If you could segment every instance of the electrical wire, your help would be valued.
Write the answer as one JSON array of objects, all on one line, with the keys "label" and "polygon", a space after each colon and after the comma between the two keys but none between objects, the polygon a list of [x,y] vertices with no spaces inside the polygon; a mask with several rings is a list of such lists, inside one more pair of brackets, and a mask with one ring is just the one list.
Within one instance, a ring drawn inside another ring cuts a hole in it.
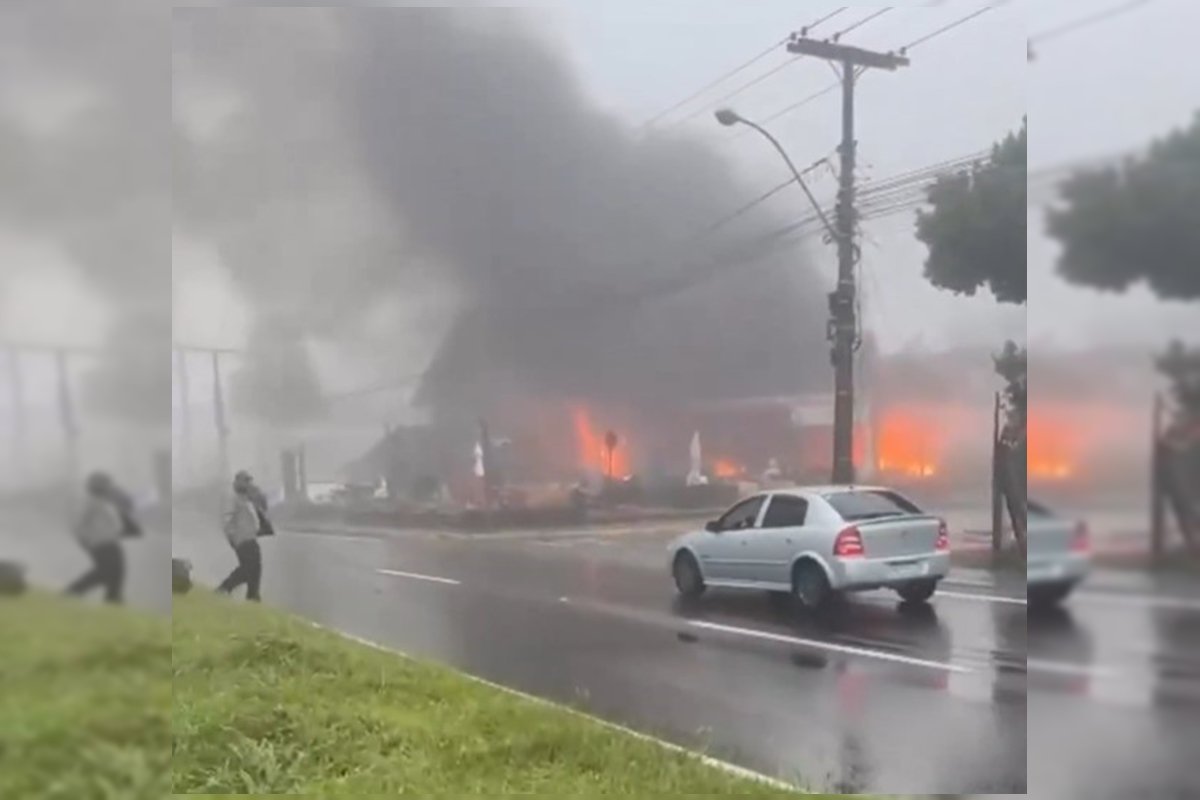
[{"label": "electrical wire", "polygon": [[[785,45],[791,37],[785,37],[774,42],[769,46],[751,58],[707,83],[681,100],[654,115],[638,126],[643,129],[652,127],[661,120],[705,94],[731,78],[743,72]],[[849,6],[844,6],[825,15],[804,27],[804,30],[812,30],[847,10]]]},{"label": "electrical wire", "polygon": [[1030,37],[1028,41],[1030,46],[1059,38],[1079,30],[1127,13],[1139,7],[1150,4],[1154,0],[1132,0],[1119,5],[1069,22]]},{"label": "electrical wire", "polygon": [[843,6],[829,13],[801,29],[806,34],[819,26],[844,12],[849,9],[849,6]]},{"label": "electrical wire", "polygon": [[[828,85],[814,93],[799,100],[773,113],[761,121],[759,124],[766,125],[832,92],[841,88],[841,81]],[[737,135],[744,135],[747,131],[742,131]]]},{"label": "electrical wire", "polygon": [[902,56],[913,49],[936,38],[1006,4],[1004,3],[995,3],[986,6],[915,40],[903,46],[899,51]]},{"label": "electrical wire", "polygon": [[839,31],[833,35],[832,40],[835,42],[839,41],[844,35],[860,28],[894,9],[894,7],[886,7],[876,11],[855,23]]},{"label": "electrical wire", "polygon": [[697,90],[671,106],[661,111],[641,124],[640,128],[650,128],[662,119],[693,101],[727,80],[743,72],[786,44],[788,40],[786,37],[775,42],[752,58],[701,87]]},{"label": "electrical wire", "polygon": [[697,109],[673,123],[670,127],[676,127],[684,124],[707,112],[713,107],[722,105],[735,96],[752,87],[790,66],[798,60],[804,57],[803,55],[794,55],[786,61],[752,79],[717,99]]}]

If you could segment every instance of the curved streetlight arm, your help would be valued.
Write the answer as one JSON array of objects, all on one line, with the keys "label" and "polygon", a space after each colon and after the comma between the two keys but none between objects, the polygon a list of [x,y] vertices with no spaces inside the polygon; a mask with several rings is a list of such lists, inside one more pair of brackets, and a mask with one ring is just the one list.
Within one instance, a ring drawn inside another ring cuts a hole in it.
[{"label": "curved streetlight arm", "polygon": [[749,126],[764,136],[775,148],[783,158],[794,175],[795,179],[802,189],[815,210],[825,229],[835,241],[839,240],[843,237],[832,225],[827,216],[803,179],[801,174],[786,151],[775,137],[764,127],[739,115],[737,121]]}]

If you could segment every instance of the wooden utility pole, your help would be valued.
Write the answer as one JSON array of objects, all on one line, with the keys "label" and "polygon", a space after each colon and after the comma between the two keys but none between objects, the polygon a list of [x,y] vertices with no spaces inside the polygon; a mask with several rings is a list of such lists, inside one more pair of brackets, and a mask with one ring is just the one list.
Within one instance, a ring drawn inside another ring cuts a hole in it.
[{"label": "wooden utility pole", "polygon": [[64,438],[65,479],[72,485],[80,479],[80,454],[79,450],[80,428],[71,386],[70,371],[70,358],[78,356],[103,356],[104,350],[82,346],[24,342],[8,342],[0,345],[12,355],[12,376],[14,384],[14,400],[18,417],[23,416],[23,404],[20,369],[17,359],[21,353],[32,353],[51,357],[55,367],[58,411]]},{"label": "wooden utility pole", "polygon": [[27,427],[26,426],[23,378],[20,352],[14,348],[6,348],[12,412],[12,441],[13,475],[21,475],[25,467]]},{"label": "wooden utility pole", "polygon": [[175,354],[178,380],[179,409],[180,419],[180,451],[178,460],[185,482],[189,482],[192,474],[191,464],[192,456],[192,434],[190,400],[191,394],[187,360],[188,353],[178,349]]},{"label": "wooden utility pole", "polygon": [[228,428],[220,360],[221,356],[240,353],[241,351],[229,348],[202,347],[191,345],[176,344],[173,348],[182,355],[189,353],[201,353],[210,356],[213,382],[213,402],[214,424],[217,433],[219,471],[218,482],[223,485],[228,482],[230,475],[230,464],[228,444],[230,432]]},{"label": "wooden utility pole", "polygon": [[1165,554],[1166,503],[1163,476],[1165,461],[1162,442],[1164,406],[1162,395],[1156,394],[1154,400],[1152,423],[1151,462],[1151,540],[1150,547],[1153,560],[1158,564]]},{"label": "wooden utility pole", "polygon": [[991,481],[992,540],[991,544],[993,555],[998,555],[1003,548],[1004,502],[1003,486],[1000,478],[1003,451],[1001,436],[1001,397],[998,391],[994,398],[992,442]]},{"label": "wooden utility pole", "polygon": [[857,308],[855,271],[861,252],[855,241],[857,217],[855,202],[856,141],[855,134],[855,83],[860,71],[871,68],[893,71],[910,63],[907,58],[893,53],[882,53],[794,34],[787,46],[788,52],[819,58],[841,66],[842,90],[842,139],[840,147],[840,181],[836,215],[838,235],[838,287],[829,295],[830,337],[833,343],[832,358],[835,374],[833,479],[835,483],[852,483],[856,479],[853,459],[854,403],[853,361],[855,352],[861,344]]}]

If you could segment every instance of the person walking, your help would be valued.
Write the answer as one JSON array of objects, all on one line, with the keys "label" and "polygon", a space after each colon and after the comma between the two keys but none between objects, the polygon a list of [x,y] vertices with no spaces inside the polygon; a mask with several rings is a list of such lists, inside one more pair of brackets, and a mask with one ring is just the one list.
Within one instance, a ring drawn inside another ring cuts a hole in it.
[{"label": "person walking", "polygon": [[246,599],[252,601],[261,601],[260,590],[262,571],[261,550],[257,541],[261,527],[261,517],[251,497],[251,484],[239,474],[233,482],[234,493],[232,505],[224,521],[224,532],[237,557],[238,564],[218,588],[219,593],[229,594],[242,585],[246,585]]},{"label": "person walking", "polygon": [[80,516],[75,527],[75,536],[92,560],[92,567],[67,587],[67,594],[81,596],[98,587],[103,587],[105,601],[112,604],[121,604],[124,598],[125,560],[121,540],[136,523],[132,514],[132,507],[126,508],[122,502],[127,496],[117,488],[110,476],[99,471],[90,475],[86,482],[86,495]]},{"label": "person walking", "polygon": [[254,506],[259,518],[259,536],[270,536],[275,534],[273,525],[268,514],[268,501],[266,495],[255,482],[253,476],[246,471],[239,471],[235,477],[235,486],[239,484],[246,486],[246,495]]}]

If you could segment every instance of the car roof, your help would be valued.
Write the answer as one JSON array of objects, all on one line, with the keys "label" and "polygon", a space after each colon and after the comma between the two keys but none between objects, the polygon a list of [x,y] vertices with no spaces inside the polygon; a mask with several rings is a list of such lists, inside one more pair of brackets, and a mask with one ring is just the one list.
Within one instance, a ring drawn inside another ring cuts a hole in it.
[{"label": "car roof", "polygon": [[870,485],[846,484],[831,485],[797,486],[767,490],[761,493],[769,496],[778,494],[799,496],[810,495],[827,496],[833,494],[858,491],[863,492],[895,491],[886,487]]}]

